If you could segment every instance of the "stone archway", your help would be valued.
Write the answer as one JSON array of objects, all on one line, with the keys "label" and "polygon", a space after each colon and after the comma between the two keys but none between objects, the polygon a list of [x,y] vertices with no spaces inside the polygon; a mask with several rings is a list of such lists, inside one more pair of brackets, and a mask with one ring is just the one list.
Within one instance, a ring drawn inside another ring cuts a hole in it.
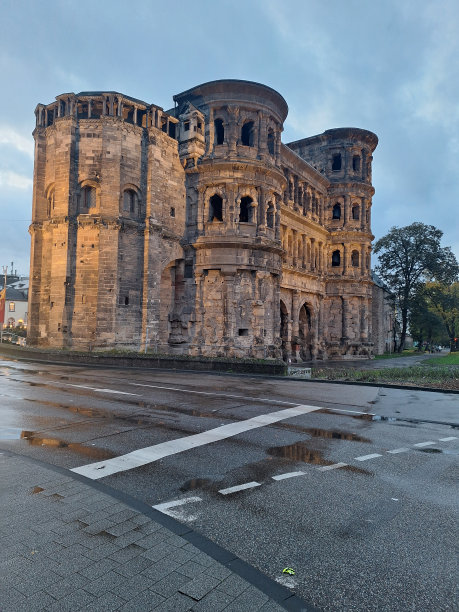
[{"label": "stone archway", "polygon": [[306,304],[304,304],[300,309],[298,318],[299,324],[299,328],[298,328],[300,348],[299,347],[300,359],[303,361],[308,361],[313,359],[313,336],[312,313],[312,309]]},{"label": "stone archway", "polygon": [[285,362],[288,360],[290,354],[289,335],[289,315],[285,304],[281,299],[280,304],[280,334],[281,342],[282,358]]}]

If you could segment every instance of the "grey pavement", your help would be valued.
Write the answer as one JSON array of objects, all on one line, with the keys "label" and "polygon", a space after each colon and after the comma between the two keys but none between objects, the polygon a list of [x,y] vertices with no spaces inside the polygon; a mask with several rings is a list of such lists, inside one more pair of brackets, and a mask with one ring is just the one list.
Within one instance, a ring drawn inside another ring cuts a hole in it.
[{"label": "grey pavement", "polygon": [[13,612],[42,610],[57,611],[148,611],[245,612],[279,612],[283,610],[314,610],[292,592],[233,555],[177,521],[120,492],[57,467],[5,451],[0,452],[0,612]]}]

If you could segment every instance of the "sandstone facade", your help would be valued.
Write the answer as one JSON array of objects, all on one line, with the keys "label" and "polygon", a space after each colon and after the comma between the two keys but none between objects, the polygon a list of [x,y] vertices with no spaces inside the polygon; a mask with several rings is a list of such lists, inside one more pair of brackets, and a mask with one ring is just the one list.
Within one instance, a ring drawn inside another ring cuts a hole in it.
[{"label": "sandstone facade", "polygon": [[167,112],[157,106],[114,92],[87,92],[58,95],[55,102],[36,107],[35,157],[28,343],[85,350],[120,347],[176,354],[265,358],[281,357],[289,361],[372,355],[371,309],[372,285],[370,272],[371,232],[371,162],[378,138],[370,131],[341,127],[284,146],[281,135],[288,108],[282,96],[269,87],[248,81],[224,80],[207,83],[174,96],[175,107]]}]

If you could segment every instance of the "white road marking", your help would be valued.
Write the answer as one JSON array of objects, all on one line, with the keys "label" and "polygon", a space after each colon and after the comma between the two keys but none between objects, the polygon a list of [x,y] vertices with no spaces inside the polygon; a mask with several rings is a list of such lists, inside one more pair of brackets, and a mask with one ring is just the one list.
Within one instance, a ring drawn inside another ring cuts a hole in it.
[{"label": "white road marking", "polygon": [[410,451],[409,450],[408,448],[397,448],[399,449],[395,449],[386,451],[387,453],[392,454],[396,454],[406,452]]},{"label": "white road marking", "polygon": [[252,482],[244,483],[245,484],[235,486],[220,490],[218,492],[224,495],[226,495],[251,488],[261,486],[261,483],[260,483],[253,481]]},{"label": "white road marking", "polygon": [[166,514],[169,514],[168,510],[181,506],[185,504],[198,502],[203,500],[201,498],[196,496],[194,497],[190,497],[172,501],[159,504],[153,506],[153,508],[162,512]]},{"label": "white road marking", "polygon": [[336,469],[347,466],[348,464],[341,462],[334,464],[317,468],[319,472],[320,471],[327,471]]},{"label": "white road marking", "polygon": [[288,405],[293,406],[298,405],[294,402],[289,402],[277,400],[273,400],[272,398],[261,398],[250,396],[242,396],[234,394],[227,394],[211,392],[199,391],[188,389],[178,388],[156,385],[137,383],[128,383],[133,386],[146,387],[156,389],[175,391],[182,392],[189,394],[194,394],[218,397],[255,401],[271,403],[282,405]]},{"label": "white road marking", "polygon": [[458,437],[450,436],[452,437],[448,437],[439,439],[439,441],[447,442],[450,441],[458,439],[456,438]]},{"label": "white road marking", "polygon": [[435,442],[431,441],[426,441],[428,442],[423,442],[414,444],[413,446],[416,447],[422,447],[429,446],[435,444]]},{"label": "white road marking", "polygon": [[286,479],[304,475],[306,473],[302,471],[297,471],[295,472],[291,472],[278,475],[272,477],[272,479],[278,481]]},{"label": "white road marking", "polygon": [[379,457],[380,457],[383,455],[376,453],[372,454],[356,457],[355,460],[360,461],[364,461]]},{"label": "white road marking", "polygon": [[122,391],[103,388],[96,388],[88,386],[68,383],[59,383],[65,386],[67,386],[79,388],[90,390],[103,393],[108,393],[124,395],[135,396],[139,396],[139,394],[131,393]]},{"label": "white road marking", "polygon": [[98,479],[112,474],[142,466],[156,461],[165,457],[228,438],[258,428],[315,411],[320,410],[318,406],[297,405],[297,406],[270,413],[262,414],[256,417],[222,426],[200,433],[173,440],[137,450],[111,459],[90,464],[71,469],[74,473],[78,473],[92,479]]}]

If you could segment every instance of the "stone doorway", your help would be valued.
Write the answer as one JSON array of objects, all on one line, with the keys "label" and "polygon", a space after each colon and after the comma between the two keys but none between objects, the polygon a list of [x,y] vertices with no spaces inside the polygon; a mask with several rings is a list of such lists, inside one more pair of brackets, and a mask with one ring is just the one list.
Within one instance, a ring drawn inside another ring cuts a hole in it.
[{"label": "stone doorway", "polygon": [[310,361],[313,357],[313,348],[312,314],[310,308],[304,303],[299,312],[299,342],[300,340],[299,356],[302,361]]},{"label": "stone doorway", "polygon": [[280,304],[280,332],[282,355],[282,360],[287,361],[290,355],[289,338],[289,324],[288,326],[289,317],[287,309],[283,301],[281,299]]}]

